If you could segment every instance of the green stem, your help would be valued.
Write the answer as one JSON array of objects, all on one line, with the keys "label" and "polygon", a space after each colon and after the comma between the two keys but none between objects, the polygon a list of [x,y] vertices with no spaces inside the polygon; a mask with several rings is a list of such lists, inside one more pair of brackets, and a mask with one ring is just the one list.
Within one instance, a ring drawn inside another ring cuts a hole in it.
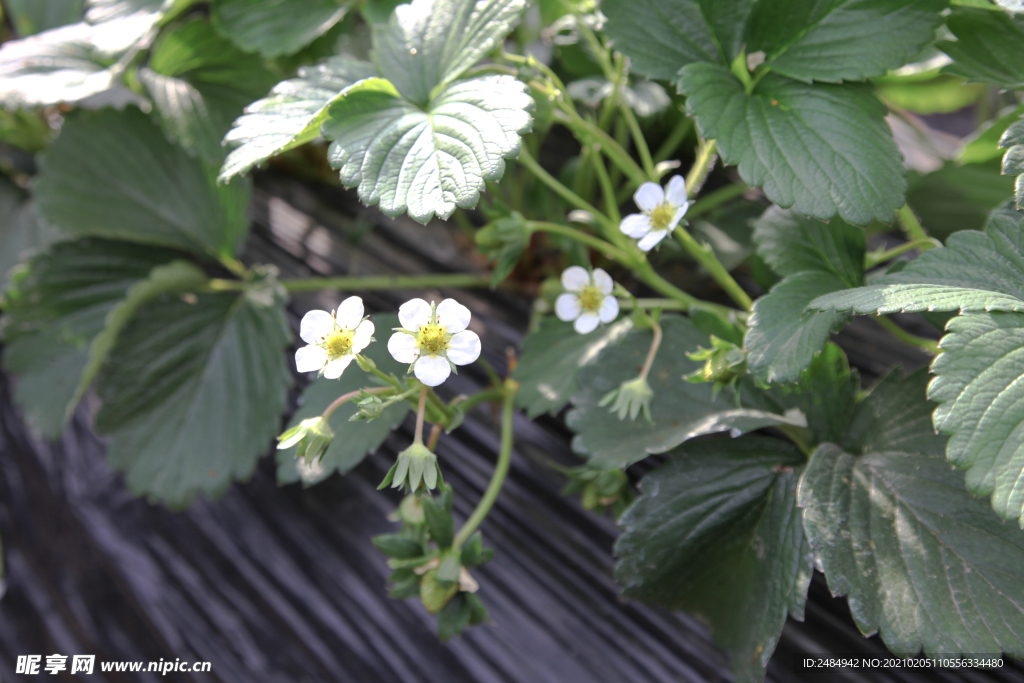
[{"label": "green stem", "polygon": [[808,459],[812,454],[813,450],[812,446],[808,444],[804,437],[804,429],[788,425],[779,425],[778,429],[786,435]]},{"label": "green stem", "polygon": [[618,300],[620,308],[624,310],[631,310],[635,309],[648,310],[656,309],[685,311],[690,310],[680,302],[673,299],[648,298],[628,299],[623,298]]},{"label": "green stem", "polygon": [[[898,219],[904,230],[912,241],[922,241],[929,240],[929,236],[911,209],[908,204],[904,204],[897,212]],[[932,247],[924,245],[919,248],[923,251]]]},{"label": "green stem", "polygon": [[687,211],[686,218],[692,220],[708,213],[731,200],[742,195],[750,189],[746,184],[739,183],[725,186],[709,193],[694,202]]},{"label": "green stem", "polygon": [[683,311],[698,309],[707,311],[726,320],[734,320],[738,312],[730,307],[700,300],[673,285],[656,273],[648,261],[640,261],[633,268],[635,273],[642,281],[653,289],[679,303]]},{"label": "green stem", "polygon": [[648,323],[652,326],[653,334],[653,339],[641,371],[639,377],[643,379],[647,378],[656,356],[661,343],[663,334],[661,326],[652,318],[648,318]]},{"label": "green stem", "polygon": [[322,414],[321,419],[328,420],[335,410],[345,403],[361,395],[363,392],[371,394],[381,394],[395,390],[391,387],[375,387],[371,388],[361,389],[344,394],[330,404]]},{"label": "green stem", "polygon": [[479,404],[494,401],[503,398],[505,394],[505,390],[500,388],[485,389],[465,398],[461,401],[451,403],[452,407],[456,407],[465,413],[474,408]]},{"label": "green stem", "polygon": [[[598,178],[605,201],[605,208],[611,222],[616,226],[621,223],[621,215],[618,208],[618,204],[615,191],[601,155],[595,151],[593,161],[594,170]],[[618,236],[623,236],[620,230],[615,229],[611,231],[610,238],[614,239]]]},{"label": "green stem", "polygon": [[621,100],[620,105],[620,111],[629,129],[648,180],[656,183],[658,179],[655,171],[654,164],[645,137],[633,112],[625,102]]},{"label": "green stem", "polygon": [[564,185],[548,173],[524,147],[520,152],[519,163],[523,165],[543,183],[572,205],[591,214],[608,229],[613,229],[617,227],[608,217],[569,188]]},{"label": "green stem", "polygon": [[640,166],[614,138],[594,124],[584,119],[573,109],[563,105],[555,112],[564,115],[559,117],[562,123],[566,124],[584,144],[599,143],[603,153],[625,173],[635,185],[639,185],[648,180],[648,176]]},{"label": "green stem", "polygon": [[519,384],[513,380],[505,380],[501,435],[501,445],[495,469],[489,484],[476,508],[460,529],[455,537],[452,545],[453,549],[458,549],[468,540],[486,517],[494,503],[501,489],[510,465],[513,441],[513,424],[516,392]]},{"label": "green stem", "polygon": [[[377,276],[355,276],[282,279],[281,283],[288,292],[296,292],[329,289],[348,291],[360,291],[402,289],[451,288],[482,288],[489,287],[491,278],[490,274],[455,273],[457,274],[446,274]],[[233,281],[211,280],[211,285]]]},{"label": "green stem", "polygon": [[702,138],[700,140],[696,159],[686,179],[686,188],[688,197],[694,197],[697,193],[711,170],[715,161],[716,141],[707,141]]},{"label": "green stem", "polygon": [[404,390],[405,388],[397,378],[386,374],[374,366],[370,366],[366,361],[365,357],[357,356],[357,358],[362,358],[363,362],[360,363],[360,367],[363,368],[369,367],[368,371],[372,374],[376,376],[389,385],[400,391]]},{"label": "green stem", "polygon": [[712,277],[729,295],[735,302],[745,310],[749,311],[752,306],[752,300],[740,286],[714,254],[713,250],[710,246],[698,244],[685,228],[678,226],[674,232],[677,239],[682,245],[708,272]]},{"label": "green stem", "polygon": [[684,115],[679,120],[674,127],[655,152],[653,160],[656,164],[666,160],[675,153],[692,128],[693,121]]},{"label": "green stem", "polygon": [[910,241],[888,250],[882,250],[875,252],[866,254],[865,259],[865,268],[869,269],[888,261],[904,253],[917,249],[926,248],[931,248],[942,244],[935,239],[930,237],[923,240],[916,240]]},{"label": "green stem", "polygon": [[549,222],[535,221],[526,221],[527,228],[532,232],[545,232],[564,236],[591,247],[600,252],[607,258],[618,261],[624,265],[631,266],[634,260],[629,254],[610,243],[600,238],[568,226]]},{"label": "green stem", "polygon": [[886,317],[878,316],[875,319],[880,325],[902,341],[920,348],[931,354],[936,355],[940,354],[941,350],[937,342],[914,335],[902,329],[892,321]]},{"label": "green stem", "polygon": [[420,391],[414,437],[414,444],[418,444],[422,445],[422,438],[425,412],[427,395],[427,386],[422,384]]}]

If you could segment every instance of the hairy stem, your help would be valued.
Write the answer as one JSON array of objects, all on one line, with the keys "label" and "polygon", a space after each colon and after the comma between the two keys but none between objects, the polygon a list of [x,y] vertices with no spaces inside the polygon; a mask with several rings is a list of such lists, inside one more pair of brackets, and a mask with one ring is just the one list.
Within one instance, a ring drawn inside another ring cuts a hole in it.
[{"label": "hairy stem", "polygon": [[[458,273],[454,274],[442,274],[425,275],[359,276],[302,278],[281,280],[281,284],[290,292],[310,291],[328,289],[347,291],[360,291],[402,289],[419,289],[439,287],[450,288],[480,288],[489,287],[491,278],[489,274]],[[217,282],[233,282],[212,280],[211,285]]]},{"label": "hairy stem", "polygon": [[513,424],[516,393],[518,389],[518,382],[510,379],[505,381],[501,431],[501,444],[497,462],[490,482],[476,508],[455,536],[452,547],[456,549],[460,548],[476,530],[486,517],[493,505],[501,489],[509,469],[513,442]]},{"label": "hairy stem", "polygon": [[430,434],[426,445],[427,449],[434,453],[440,436],[444,426],[440,423],[433,423]]},{"label": "hairy stem", "polygon": [[527,221],[527,228],[532,232],[544,232],[564,236],[586,245],[600,252],[607,258],[618,261],[628,266],[632,264],[633,258],[627,253],[610,243],[600,238],[571,227],[555,223],[539,221]]},{"label": "hairy stem", "polygon": [[874,318],[880,325],[899,339],[907,343],[918,347],[933,355],[937,355],[942,352],[937,342],[914,335],[904,330],[891,320],[882,316]]},{"label": "hairy stem", "polygon": [[570,204],[593,215],[608,231],[617,227],[606,215],[545,171],[524,146],[520,153],[519,163],[528,169],[538,179]]},{"label": "hairy stem", "polygon": [[656,356],[661,343],[663,334],[660,324],[652,318],[648,318],[648,322],[652,325],[653,335],[652,342],[641,371],[639,377],[645,379],[647,378]]},{"label": "hairy stem", "polygon": [[692,220],[712,211],[722,205],[735,198],[743,195],[750,188],[741,182],[737,184],[731,184],[710,192],[692,203],[688,210],[686,215],[687,219]]},{"label": "hairy stem", "polygon": [[876,252],[866,254],[865,259],[865,268],[869,269],[886,262],[904,253],[917,249],[926,249],[938,246],[942,246],[940,242],[934,238],[929,237],[922,240],[913,240],[888,250],[883,250]]},{"label": "hairy stem", "polygon": [[356,390],[345,394],[339,397],[328,406],[320,417],[325,420],[329,419],[336,409],[345,403],[361,395],[363,392],[371,394],[384,394],[395,390],[391,387],[376,387]]},{"label": "hairy stem", "polygon": [[681,302],[673,299],[648,298],[626,299],[619,299],[619,305],[622,310],[632,310],[636,309],[649,310],[655,309],[683,311],[688,310]]},{"label": "hairy stem", "polygon": [[929,245],[922,243],[930,239],[927,233],[908,204],[904,204],[897,212],[897,217],[901,225],[906,233],[912,241],[922,241],[920,248],[923,251],[932,248],[933,244]]},{"label": "hairy stem", "polygon": [[705,268],[712,277],[729,295],[735,302],[745,310],[750,310],[752,306],[752,300],[729,273],[725,267],[714,254],[713,250],[710,246],[699,244],[684,227],[678,226],[674,232],[677,239],[687,251],[693,257]]},{"label": "hairy stem", "polygon": [[626,123],[629,128],[635,146],[640,157],[643,169],[650,181],[655,182],[658,180],[657,176],[655,172],[654,163],[645,138],[637,120],[633,112],[630,108],[624,101],[620,101],[619,105],[621,114]]},{"label": "hairy stem", "polygon": [[422,385],[421,387],[417,413],[416,424],[414,436],[414,444],[423,444],[422,438],[427,395],[427,385]]}]

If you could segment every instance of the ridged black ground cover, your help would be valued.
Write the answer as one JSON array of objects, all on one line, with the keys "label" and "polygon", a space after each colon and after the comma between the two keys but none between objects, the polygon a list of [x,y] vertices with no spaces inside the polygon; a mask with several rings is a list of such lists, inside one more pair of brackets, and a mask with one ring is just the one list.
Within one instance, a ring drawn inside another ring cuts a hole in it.
[{"label": "ridged black ground cover", "polygon": [[[273,456],[263,459],[250,481],[233,486],[224,497],[175,512],[131,496],[103,458],[103,441],[89,427],[90,403],[83,405],[60,441],[48,443],[33,437],[11,403],[11,379],[0,375],[0,535],[4,544],[7,590],[0,604],[0,680],[12,682],[18,654],[96,654],[99,661],[179,659],[212,662],[212,674],[169,674],[165,680],[245,682],[392,682],[445,681],[587,683],[730,680],[726,659],[711,642],[705,629],[689,617],[621,600],[611,575],[616,528],[610,518],[594,516],[558,492],[565,480],[549,464],[575,464],[568,433],[557,419],[517,420],[511,475],[482,531],[498,557],[476,573],[493,622],[447,644],[437,642],[434,619],[416,602],[398,602],[387,598],[385,558],[371,545],[370,537],[394,527],[386,518],[399,499],[375,488],[412,431],[408,423],[353,472],[310,487],[277,485]],[[459,233],[437,222],[425,228],[401,218],[393,222],[354,204],[351,194],[266,175],[259,178],[249,259],[277,263],[284,275],[464,271],[475,266],[459,247]],[[788,622],[767,677],[774,681],[1024,681],[1024,666],[1010,662],[999,671],[864,670],[844,673],[793,669],[799,652],[885,654],[884,645],[859,635],[841,599],[833,599],[819,574],[812,584],[805,623]],[[447,479],[456,491],[455,515],[464,519],[486,486],[499,444],[494,421],[486,407],[469,414],[464,428],[441,440],[438,451]],[[502,372],[527,323],[529,304],[513,292],[476,292],[459,295],[483,324],[484,356]],[[839,342],[868,379],[897,362],[913,368],[927,360],[919,352],[885,344],[870,321],[849,327]],[[468,366],[444,388],[457,394],[487,382],[483,374]],[[396,309],[404,295],[364,295],[368,312]],[[331,308],[337,301],[312,297],[293,302],[293,324],[307,307]],[[86,681],[158,680],[153,674],[97,674]],[[66,673],[41,680],[76,680]]]}]

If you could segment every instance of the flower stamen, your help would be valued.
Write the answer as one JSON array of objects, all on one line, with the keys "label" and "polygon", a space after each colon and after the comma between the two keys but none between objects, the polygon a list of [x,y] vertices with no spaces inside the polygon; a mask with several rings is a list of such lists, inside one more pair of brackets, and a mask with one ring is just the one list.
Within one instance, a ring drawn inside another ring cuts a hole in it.
[{"label": "flower stamen", "polygon": [[350,329],[334,330],[324,341],[323,346],[328,352],[330,360],[334,360],[350,353],[353,347],[354,331]]}]

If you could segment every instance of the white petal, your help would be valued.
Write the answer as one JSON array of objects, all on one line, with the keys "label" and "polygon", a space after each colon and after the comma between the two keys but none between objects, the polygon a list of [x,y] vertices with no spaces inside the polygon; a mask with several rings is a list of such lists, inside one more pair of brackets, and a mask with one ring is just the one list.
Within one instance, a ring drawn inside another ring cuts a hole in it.
[{"label": "white petal", "polygon": [[668,203],[677,206],[681,206],[686,204],[688,199],[686,190],[684,177],[680,175],[675,175],[669,182],[666,188],[665,197]]},{"label": "white petal", "polygon": [[438,318],[438,324],[445,328],[447,333],[454,334],[462,331],[467,328],[471,318],[471,311],[465,306],[452,299],[445,299],[438,305],[436,310]]},{"label": "white petal", "polygon": [[325,368],[323,376],[328,379],[337,379],[341,376],[343,372],[353,360],[354,356],[350,355],[346,355],[342,357],[329,362]]},{"label": "white petal", "polygon": [[395,332],[390,338],[388,342],[388,349],[392,356],[400,363],[408,364],[416,360],[418,353],[418,349],[415,338],[411,335],[403,332]]},{"label": "white petal", "polygon": [[339,326],[344,328],[353,329],[359,324],[363,317],[364,313],[363,300],[357,296],[353,296],[344,300],[338,307],[335,317]]},{"label": "white petal", "polygon": [[481,351],[481,342],[477,334],[471,331],[466,330],[454,335],[449,341],[447,352],[448,359],[457,365],[466,365],[475,361],[479,358]]},{"label": "white petal", "polygon": [[571,266],[562,272],[561,281],[564,289],[570,292],[578,292],[590,284],[591,280],[590,273],[584,268],[580,266]]},{"label": "white petal", "polygon": [[598,312],[601,321],[605,323],[610,323],[618,316],[619,310],[619,305],[616,298],[611,296],[606,296]]},{"label": "white petal", "polygon": [[413,332],[417,332],[421,326],[429,323],[431,314],[431,307],[424,299],[415,298],[401,305],[398,314],[400,322],[404,328]]},{"label": "white petal", "polygon": [[634,195],[634,200],[637,206],[643,211],[653,211],[657,206],[663,202],[665,195],[664,191],[658,183],[650,182],[644,182],[637,190]]},{"label": "white petal", "polygon": [[558,318],[563,321],[572,321],[579,317],[582,310],[579,298],[576,294],[568,293],[563,293],[557,297],[555,304],[555,311]]},{"label": "white petal", "polygon": [[438,356],[424,356],[417,361],[414,367],[414,374],[423,384],[433,387],[441,384],[447,379],[451,372],[449,364],[445,358]]},{"label": "white petal", "polygon": [[352,354],[359,353],[368,346],[372,339],[375,327],[371,321],[367,320],[359,324],[353,337],[353,341]]},{"label": "white petal", "polygon": [[593,272],[593,282],[603,294],[610,294],[614,288],[614,282],[611,277],[607,272],[600,268],[596,268]]},{"label": "white petal", "polygon": [[641,238],[649,232],[651,228],[650,222],[648,217],[642,214],[630,214],[625,217],[620,224],[620,231],[630,237],[637,239]]},{"label": "white petal", "polygon": [[678,207],[671,221],[667,227],[668,231],[673,231],[686,212],[689,205],[685,203],[680,207]]},{"label": "white petal", "polygon": [[667,236],[668,232],[667,230],[650,231],[650,233],[638,242],[638,247],[643,251],[649,251]]},{"label": "white petal", "polygon": [[589,311],[582,314],[574,323],[574,328],[578,333],[585,334],[594,331],[600,322],[600,318],[597,313],[589,312]]},{"label": "white petal", "polygon": [[319,341],[323,337],[328,335],[334,330],[334,319],[328,312],[320,310],[313,310],[306,313],[303,317],[300,324],[300,338],[308,344],[313,344]]},{"label": "white petal", "polygon": [[310,345],[297,349],[295,356],[296,366],[299,373],[318,371],[327,363],[328,358],[328,354],[326,350],[318,346]]}]

